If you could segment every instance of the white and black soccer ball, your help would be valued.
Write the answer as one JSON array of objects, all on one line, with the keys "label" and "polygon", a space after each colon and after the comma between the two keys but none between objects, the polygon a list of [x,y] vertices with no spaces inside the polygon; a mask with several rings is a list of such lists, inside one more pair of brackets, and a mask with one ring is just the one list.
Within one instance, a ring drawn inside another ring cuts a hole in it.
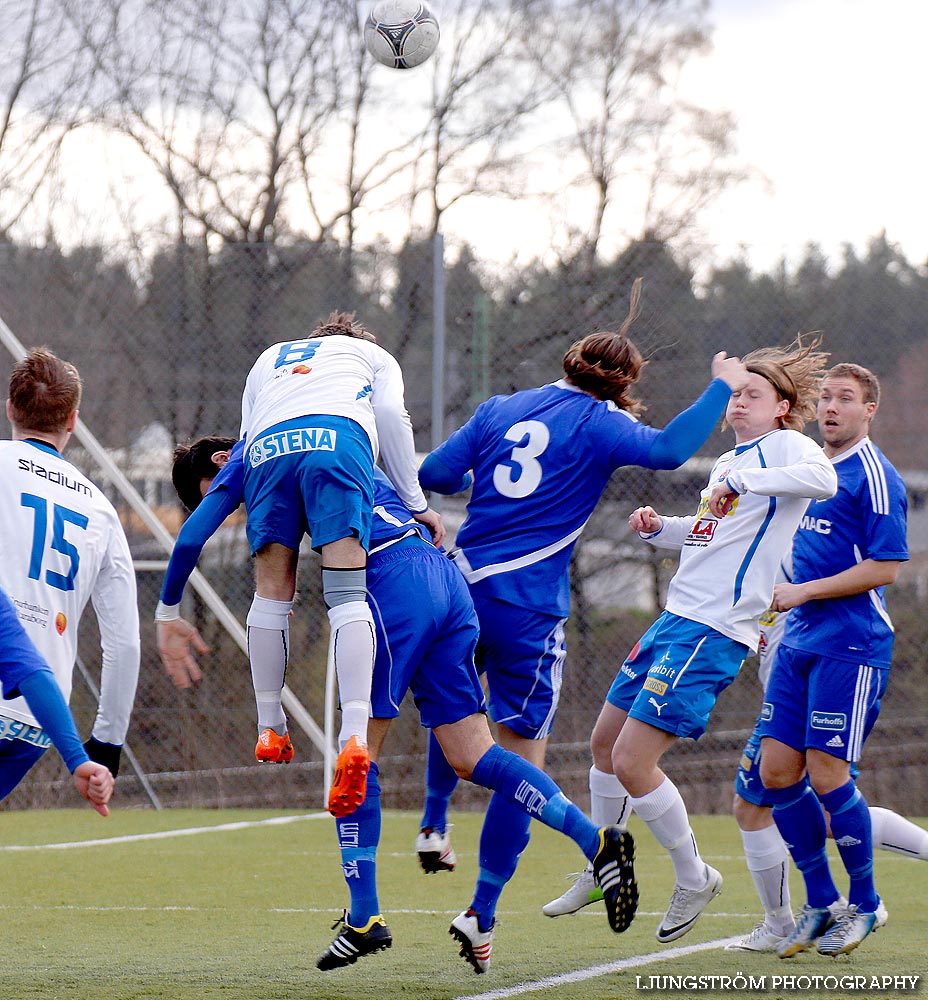
[{"label": "white and black soccer ball", "polygon": [[406,69],[418,66],[425,62],[437,48],[440,35],[438,21],[428,4],[419,0],[378,0],[372,8],[364,26],[364,38],[366,47],[376,61],[391,68]]}]

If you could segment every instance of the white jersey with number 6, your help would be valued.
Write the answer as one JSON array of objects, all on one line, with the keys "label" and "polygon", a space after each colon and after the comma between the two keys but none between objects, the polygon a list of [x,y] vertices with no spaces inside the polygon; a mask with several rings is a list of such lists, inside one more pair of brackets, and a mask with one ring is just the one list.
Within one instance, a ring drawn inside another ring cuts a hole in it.
[{"label": "white jersey with number 6", "polygon": [[[9,595],[28,634],[49,663],[67,700],[70,696],[80,617],[89,599],[93,601],[99,625],[103,657],[100,702],[92,734],[98,741],[120,745],[124,743],[138,678],[140,655],[139,619],[135,576],[128,544],[116,511],[100,489],[46,443],[30,441],[0,441],[0,585]],[[0,714],[34,725],[35,721],[23,698],[0,700]]]}]

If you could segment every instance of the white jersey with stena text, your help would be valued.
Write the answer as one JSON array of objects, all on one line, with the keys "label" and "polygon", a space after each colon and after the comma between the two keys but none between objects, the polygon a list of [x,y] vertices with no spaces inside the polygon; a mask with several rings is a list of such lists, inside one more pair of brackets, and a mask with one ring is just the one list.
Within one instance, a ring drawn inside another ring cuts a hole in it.
[{"label": "white jersey with stena text", "polygon": [[[641,535],[657,547],[680,549],[680,565],[669,585],[666,608],[669,612],[707,625],[756,651],[758,643],[758,620],[769,607],[779,568],[810,500],[833,496],[838,485],[835,470],[819,445],[798,431],[779,429],[736,447],[716,460],[695,516],[663,517],[662,529],[654,535]],[[739,494],[728,513],[720,519],[709,513],[707,502],[714,487],[726,480]]]},{"label": "white jersey with stena text", "polygon": [[252,442],[262,432],[285,421],[312,415],[330,415],[348,418],[358,423],[369,436],[375,459],[380,455],[387,472],[403,502],[413,511],[421,511],[428,507],[418,481],[414,441],[410,418],[405,406],[403,377],[399,364],[387,351],[372,342],[346,336],[338,335],[279,343],[268,348],[260,355],[247,376],[242,402],[241,436]]},{"label": "white jersey with stena text", "polygon": [[[139,673],[140,637],[135,574],[127,541],[115,509],[99,488],[49,445],[35,441],[2,441],[0,447],[0,585],[8,593],[27,632],[50,665],[66,699],[70,697],[81,613],[92,599],[99,626],[102,650],[101,697],[92,735],[103,743],[124,744]],[[24,699],[0,700],[0,715],[35,725],[35,721]]]}]

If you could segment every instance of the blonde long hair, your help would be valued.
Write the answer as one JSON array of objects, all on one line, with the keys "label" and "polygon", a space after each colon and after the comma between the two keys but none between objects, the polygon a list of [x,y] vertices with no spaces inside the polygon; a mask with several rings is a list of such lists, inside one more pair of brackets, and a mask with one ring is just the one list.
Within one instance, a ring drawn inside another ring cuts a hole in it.
[{"label": "blonde long hair", "polygon": [[[775,347],[758,349],[743,356],[742,360],[748,371],[761,376],[773,386],[780,398],[789,402],[789,411],[780,419],[782,427],[802,431],[806,423],[815,418],[820,386],[830,353],[817,350],[822,345],[822,338],[814,334],[798,334],[795,341],[786,348]],[[807,343],[803,342],[803,336],[812,336],[812,340]]]}]

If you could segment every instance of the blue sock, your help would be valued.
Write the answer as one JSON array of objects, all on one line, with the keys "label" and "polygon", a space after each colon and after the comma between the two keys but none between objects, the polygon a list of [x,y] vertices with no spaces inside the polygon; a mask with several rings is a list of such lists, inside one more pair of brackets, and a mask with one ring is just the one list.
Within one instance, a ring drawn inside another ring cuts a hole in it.
[{"label": "blue sock", "polygon": [[592,860],[600,848],[599,830],[585,814],[563,794],[558,785],[545,773],[516,754],[495,745],[486,752],[473,769],[472,781],[499,793],[517,805],[530,816],[550,827],[564,833],[576,842],[588,860]]},{"label": "blue sock", "polygon": [[350,893],[350,907],[348,921],[352,927],[363,928],[372,917],[380,913],[376,879],[376,854],[381,832],[381,809],[380,802],[379,769],[377,763],[371,762],[367,780],[367,790],[365,800],[352,814],[336,820],[336,824],[344,877]]},{"label": "blue sock", "polygon": [[767,789],[769,798],[773,805],[773,817],[777,827],[805,881],[808,905],[817,908],[825,908],[839,898],[840,894],[831,876],[826,853],[827,825],[822,807],[807,781],[803,780],[787,788]]},{"label": "blue sock", "polygon": [[848,901],[864,912],[875,912],[878,902],[873,877],[873,858],[872,831],[868,804],[852,778],[844,785],[818,797],[823,807],[830,815],[831,829],[843,863],[850,878]]},{"label": "blue sock", "polygon": [[529,842],[531,817],[521,806],[497,793],[491,797],[482,828],[479,849],[479,870],[472,907],[478,915],[478,928],[483,931],[489,930],[494,922],[497,903],[504,886],[512,877],[515,872],[519,858]]},{"label": "blue sock", "polygon": [[426,794],[421,829],[430,828],[442,833],[446,832],[448,808],[451,796],[459,780],[457,775],[448,763],[434,734],[430,729],[428,742],[426,766]]}]

